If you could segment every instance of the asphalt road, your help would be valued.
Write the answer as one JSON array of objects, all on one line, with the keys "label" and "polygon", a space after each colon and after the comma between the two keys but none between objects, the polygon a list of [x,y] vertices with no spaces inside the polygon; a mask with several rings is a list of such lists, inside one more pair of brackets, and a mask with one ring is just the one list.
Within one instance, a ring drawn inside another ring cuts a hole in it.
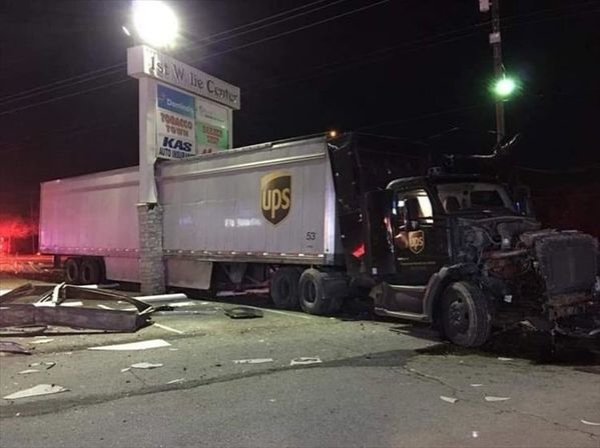
[{"label": "asphalt road", "polygon": [[[480,351],[459,350],[436,340],[433,332],[422,326],[361,318],[324,318],[265,310],[263,319],[233,320],[223,315],[223,303],[200,302],[178,310],[202,313],[154,316],[162,327],[152,326],[131,335],[99,334],[48,334],[49,343],[34,343],[36,338],[6,338],[36,349],[31,356],[15,355],[0,358],[0,393],[2,397],[37,384],[58,384],[70,390],[59,394],[15,400],[0,400],[0,447],[74,447],[323,446],[394,446],[453,447],[457,446],[600,447],[600,427],[581,422],[600,423],[600,368],[595,357],[578,353],[557,364],[544,364],[534,357],[515,357],[522,349],[510,343]],[[87,347],[157,338],[167,340],[171,346],[141,351],[90,351]],[[51,369],[29,374],[19,374],[39,360],[56,362]],[[156,369],[120,371],[135,362],[163,363]],[[316,356],[322,362],[304,366],[290,366],[291,359]],[[235,361],[261,358],[273,360],[257,364],[242,364]],[[486,401],[485,396],[509,398],[503,401]],[[439,397],[457,398],[453,404]],[[508,354],[511,359],[497,359]]]}]

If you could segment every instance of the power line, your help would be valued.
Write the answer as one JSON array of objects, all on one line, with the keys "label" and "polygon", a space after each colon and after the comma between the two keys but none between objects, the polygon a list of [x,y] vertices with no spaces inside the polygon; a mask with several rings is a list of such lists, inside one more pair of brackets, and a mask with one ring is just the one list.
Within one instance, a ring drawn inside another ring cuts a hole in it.
[{"label": "power line", "polygon": [[[382,0],[377,2],[327,18],[317,22],[280,33],[272,36],[235,47],[213,54],[194,62],[197,62],[241,49],[274,39],[324,23],[370,8],[389,1],[390,0]],[[125,82],[130,78],[125,79],[101,85],[94,88],[75,92],[25,106],[0,112],[0,116],[5,115],[56,101],[74,96]],[[591,11],[580,11],[572,14],[532,21],[526,21],[504,26],[504,28],[508,28],[536,23],[551,20],[555,20],[590,12]],[[442,41],[426,43],[425,45],[408,50],[413,51],[417,49],[424,48],[464,38],[474,34],[474,32],[460,36],[456,36]],[[406,44],[401,45],[380,50],[378,50],[374,53],[391,51]],[[479,23],[460,30],[482,27],[486,23]],[[303,78],[289,82],[297,82],[303,80]],[[509,18],[518,18],[522,16],[516,15]],[[544,10],[539,13],[545,13],[552,10]],[[331,70],[328,74],[339,70],[340,68],[335,70]],[[452,34],[452,32],[440,34],[443,35]],[[316,76],[309,76],[307,79],[312,78]],[[591,12],[597,12],[596,9]],[[531,13],[527,15],[532,15],[535,13]]]},{"label": "power line", "polygon": [[124,83],[131,79],[123,79],[91,88],[79,91],[74,92],[57,97],[51,98],[47,100],[34,103],[24,106],[0,112],[0,116],[9,114],[25,110],[45,104],[51,103],[62,99],[76,96],[90,92],[95,91],[111,86]]},{"label": "power line", "polygon": [[[343,17],[368,9],[383,3],[389,2],[391,0],[380,0],[380,1],[339,14],[326,19],[293,29],[279,34],[231,48],[222,52],[213,54],[201,59],[202,60],[217,56],[254,45],[302,30]],[[24,106],[0,112],[0,116],[28,109],[40,105],[52,102],[65,98],[69,98],[78,94],[78,92],[72,92],[74,93],[63,95],[58,97]],[[89,91],[96,90],[124,82],[128,81],[129,77],[122,80],[101,85],[91,89],[80,91],[80,93],[85,93]],[[337,0],[339,2],[345,0]]]},{"label": "power line", "polygon": [[213,54],[192,62],[192,64],[211,58],[252,46],[265,42],[300,31],[307,29],[353,14],[378,6],[384,3],[387,3],[391,0],[380,0],[371,4],[338,14],[328,18],[315,22],[290,30],[285,31],[256,41],[251,42]]},{"label": "power line", "polygon": [[[324,2],[329,0],[318,0],[313,2],[294,8],[230,29],[202,38],[193,44],[188,49],[184,49],[180,52],[187,52],[192,51],[200,47],[200,42],[212,41],[208,43],[211,45],[243,35],[280,23],[330,7],[348,0],[336,0],[301,13],[295,14],[265,25],[258,27],[249,29],[236,34],[232,34],[221,39],[212,42],[214,38],[232,33],[236,31],[280,17]],[[65,88],[78,84],[87,82],[107,76],[118,73],[126,67],[126,63],[119,63],[107,67],[95,70],[40,86],[11,95],[0,98],[0,105],[11,103]],[[95,76],[93,76],[98,73],[102,73]]]}]

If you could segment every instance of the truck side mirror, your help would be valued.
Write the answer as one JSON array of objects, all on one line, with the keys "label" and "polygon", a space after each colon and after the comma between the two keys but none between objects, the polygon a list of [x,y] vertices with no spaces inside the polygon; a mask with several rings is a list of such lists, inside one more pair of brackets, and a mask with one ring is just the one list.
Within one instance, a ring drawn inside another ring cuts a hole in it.
[{"label": "truck side mirror", "polygon": [[419,204],[418,199],[413,197],[414,198],[408,198],[405,203],[405,207],[406,211],[405,216],[405,228],[407,229],[414,230],[419,227],[418,223],[420,208]]}]

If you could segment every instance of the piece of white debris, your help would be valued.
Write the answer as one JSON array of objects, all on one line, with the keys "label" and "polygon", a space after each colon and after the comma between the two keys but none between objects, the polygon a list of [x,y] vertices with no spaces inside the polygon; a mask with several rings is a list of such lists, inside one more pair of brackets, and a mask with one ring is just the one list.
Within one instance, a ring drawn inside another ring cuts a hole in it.
[{"label": "piece of white debris", "polygon": [[178,348],[169,348],[169,351],[178,351]]},{"label": "piece of white debris", "polygon": [[513,361],[513,358],[505,357],[498,357],[497,359],[501,361]]},{"label": "piece of white debris", "polygon": [[68,391],[69,389],[58,385],[52,384],[40,384],[33,387],[23,390],[14,393],[3,397],[3,399],[8,400],[12,400],[31,397],[52,394]]},{"label": "piece of white debris", "polygon": [[290,366],[299,365],[308,365],[313,364],[322,363],[322,360],[318,357],[301,357],[299,358],[291,359]]},{"label": "piece of white debris", "polygon": [[48,370],[55,366],[56,364],[55,362],[49,361],[51,362],[45,361],[41,361],[43,362],[36,362],[29,364],[29,367],[35,367],[40,366],[45,367],[46,370]]},{"label": "piece of white debris", "polygon": [[148,349],[166,347],[171,346],[171,344],[164,340],[160,339],[152,339],[154,340],[149,340],[137,342],[113,345],[92,347],[87,348],[90,350],[126,351],[131,350],[144,350]]},{"label": "piece of white debris", "polygon": [[459,400],[458,399],[454,397],[442,396],[440,396],[440,399],[446,402],[454,404],[455,403]]},{"label": "piece of white debris", "polygon": [[179,378],[177,379],[172,380],[168,382],[166,383],[168,384],[175,384],[184,382],[186,380],[183,378]]},{"label": "piece of white debris", "polygon": [[592,426],[600,426],[600,423],[596,422],[586,421],[588,420],[581,419],[581,422],[584,424]]},{"label": "piece of white debris", "polygon": [[135,363],[130,366],[131,368],[140,369],[150,369],[162,367],[164,365],[161,363],[139,362],[141,363]]},{"label": "piece of white debris", "polygon": [[21,374],[27,374],[41,372],[37,369],[28,369],[26,370],[24,370],[17,373]]},{"label": "piece of white debris", "polygon": [[238,364],[256,364],[272,362],[275,361],[271,358],[255,358],[253,359],[246,359],[234,360],[233,363]]},{"label": "piece of white debris", "polygon": [[479,436],[479,432],[477,431],[472,431],[472,437],[474,438],[478,438]]},{"label": "piece of white debris", "polygon": [[473,383],[475,384],[470,384],[471,387],[479,387],[483,386],[483,384],[477,383]]},{"label": "piece of white debris", "polygon": [[48,339],[39,339],[31,341],[32,344],[41,344],[48,343],[54,341],[54,339],[50,339],[52,338]]},{"label": "piece of white debris", "polygon": [[510,397],[506,397],[490,396],[485,396],[485,401],[490,402],[505,401],[510,399]]},{"label": "piece of white debris", "polygon": [[276,402],[276,399],[269,399],[269,402]]},{"label": "piece of white debris", "polygon": [[121,369],[121,373],[126,372],[130,370],[130,367],[126,367],[128,368],[123,368]]},{"label": "piece of white debris", "polygon": [[179,334],[184,334],[184,332],[182,331],[168,326],[154,322],[154,324],[153,325],[159,328],[172,332]]}]

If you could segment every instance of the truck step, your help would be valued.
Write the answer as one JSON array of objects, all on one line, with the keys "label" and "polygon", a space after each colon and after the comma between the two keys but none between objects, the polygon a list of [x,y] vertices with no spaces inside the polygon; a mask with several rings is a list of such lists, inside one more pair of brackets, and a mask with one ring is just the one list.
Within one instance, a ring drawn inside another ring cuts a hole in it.
[{"label": "truck step", "polygon": [[399,311],[392,311],[381,308],[376,307],[374,310],[375,314],[382,316],[385,316],[410,320],[422,322],[426,322],[429,320],[427,315],[418,313],[405,312]]}]

